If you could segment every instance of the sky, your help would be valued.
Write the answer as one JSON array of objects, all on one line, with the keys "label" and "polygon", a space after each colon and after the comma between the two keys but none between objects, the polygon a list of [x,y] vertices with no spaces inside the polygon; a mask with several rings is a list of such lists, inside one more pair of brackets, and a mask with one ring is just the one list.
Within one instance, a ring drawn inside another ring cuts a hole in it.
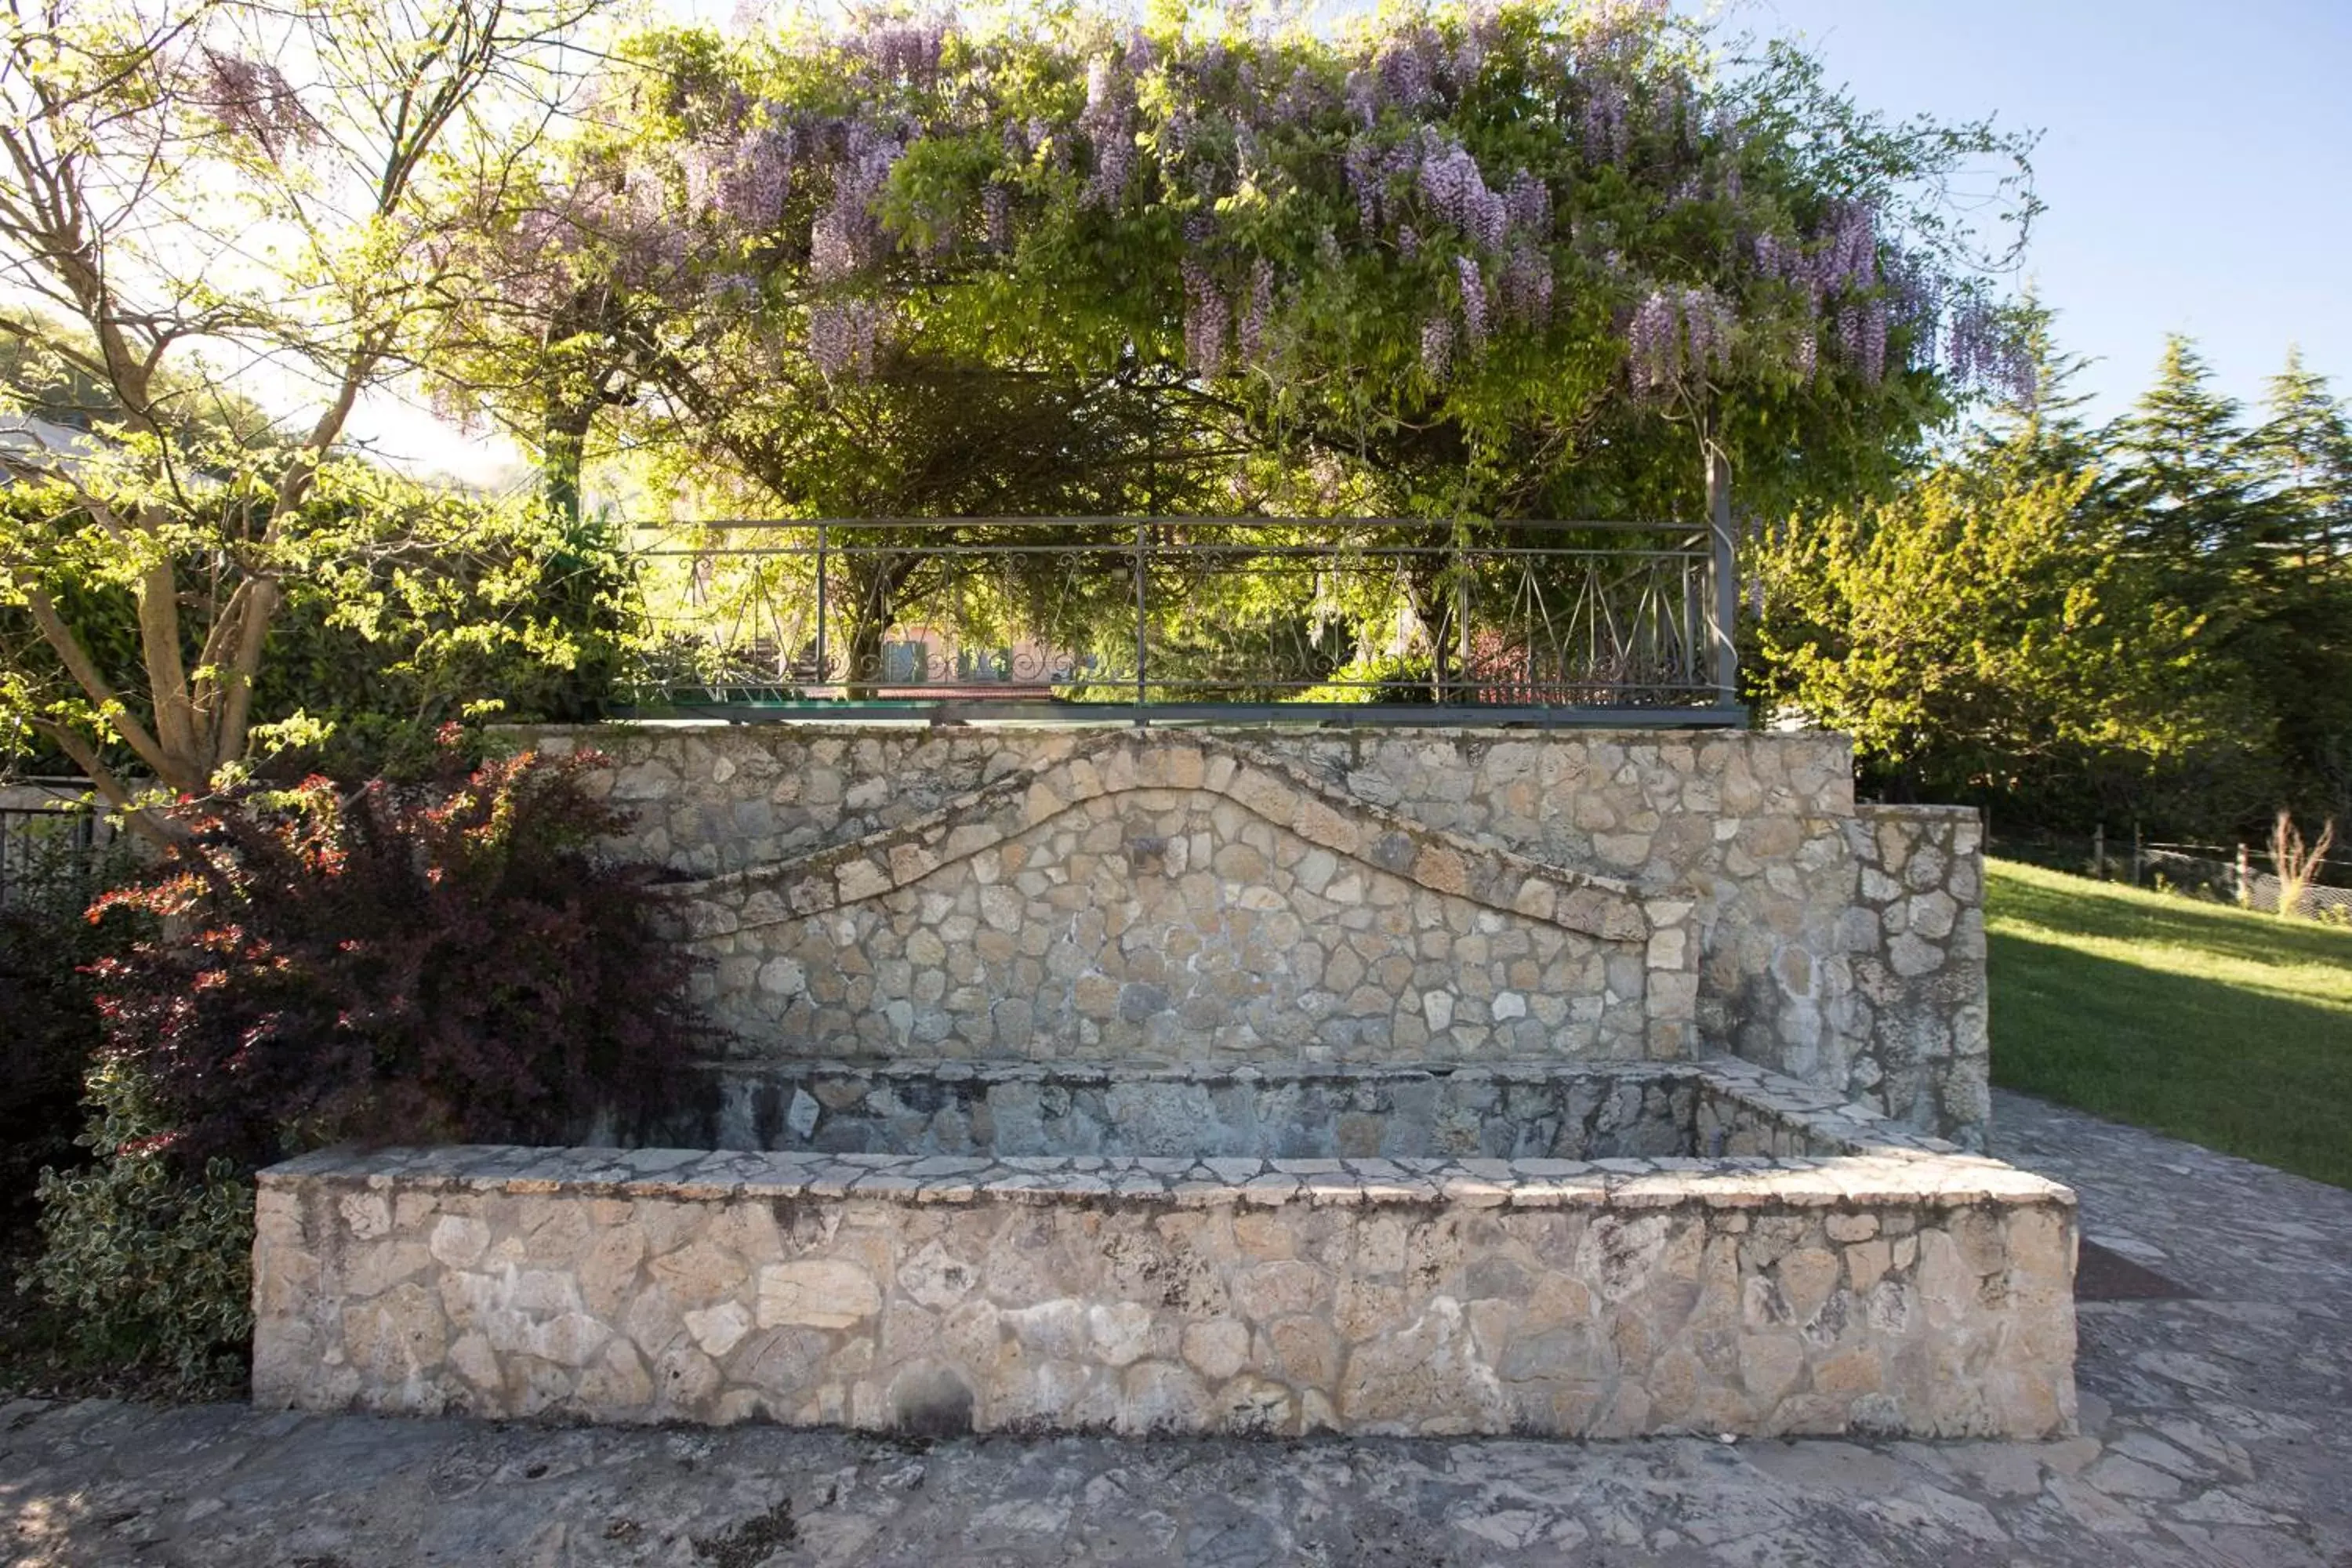
[{"label": "sky", "polygon": [[2094,361],[2077,383],[2095,418],[2119,412],[2149,383],[2168,331],[2193,336],[2226,395],[2254,402],[2296,343],[2307,366],[2336,379],[2338,395],[2352,394],[2352,100],[2342,73],[2352,54],[2351,0],[1743,0],[1727,17],[1732,26],[1804,40],[1865,107],[1955,119],[1996,116],[2000,125],[2044,132],[2034,158],[2037,191],[2048,209],[2036,225],[2021,277],[2055,312],[2059,346]]},{"label": "sky", "polygon": [[[2224,394],[2254,404],[2295,343],[2308,366],[2335,379],[2339,395],[2352,395],[2352,99],[2341,74],[2352,53],[2351,0],[1700,0],[1687,8],[1723,12],[1728,28],[1803,39],[1865,108],[1950,120],[1994,117],[2000,126],[2043,132],[2034,158],[2037,191],[2045,204],[2017,280],[2056,311],[2059,347],[2091,362],[2075,384],[2095,420],[2122,412],[2151,379],[2168,331],[2193,336]],[[359,421],[386,455],[481,482],[494,480],[517,462],[511,448],[452,432],[424,413],[380,398]],[[654,0],[668,14],[724,25],[736,0]]]}]

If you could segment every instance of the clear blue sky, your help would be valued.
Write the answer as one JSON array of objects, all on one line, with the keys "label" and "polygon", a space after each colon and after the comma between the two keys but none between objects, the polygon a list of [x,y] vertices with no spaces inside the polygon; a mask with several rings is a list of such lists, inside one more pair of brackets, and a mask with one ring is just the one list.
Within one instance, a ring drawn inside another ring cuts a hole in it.
[{"label": "clear blue sky", "polygon": [[1862,103],[1894,113],[1979,118],[2046,132],[2035,159],[2038,190],[2048,208],[2034,233],[2024,272],[2057,315],[2060,347],[2096,360],[2079,381],[2095,417],[2120,411],[2148,382],[2168,331],[2197,338],[2225,394],[2252,401],[2296,342],[2308,366],[2332,377],[2339,397],[2352,389],[2352,0],[1740,0],[1727,16],[1731,28],[1802,38]]}]

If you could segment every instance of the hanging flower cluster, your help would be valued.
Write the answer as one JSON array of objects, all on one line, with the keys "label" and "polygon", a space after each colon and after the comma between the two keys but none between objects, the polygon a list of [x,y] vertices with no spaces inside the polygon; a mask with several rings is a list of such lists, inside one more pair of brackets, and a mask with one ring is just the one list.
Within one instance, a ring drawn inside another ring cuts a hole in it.
[{"label": "hanging flower cluster", "polygon": [[316,140],[319,128],[278,66],[206,45],[197,50],[196,62],[200,81],[195,99],[233,134],[256,143],[273,163],[282,162],[288,153]]},{"label": "hanging flower cluster", "polygon": [[1184,331],[1186,367],[1204,379],[1213,380],[1223,372],[1226,358],[1227,327],[1233,314],[1215,274],[1205,258],[1205,245],[1213,230],[1205,219],[1196,216],[1186,223],[1187,251],[1179,268],[1185,300]]},{"label": "hanging flower cluster", "polygon": [[845,41],[845,54],[862,65],[869,80],[903,84],[922,89],[932,86],[939,79],[947,38],[952,30],[948,19],[935,15],[911,18],[894,18],[881,13],[862,17]]},{"label": "hanging flower cluster", "polygon": [[1630,373],[1635,392],[1644,394],[1662,392],[1685,381],[1730,371],[1737,318],[1729,303],[1720,295],[1704,287],[1652,292],[1634,311],[1628,331]]},{"label": "hanging flower cluster", "polygon": [[[617,178],[593,170],[514,242],[550,259],[550,287],[592,271],[626,285],[694,292],[693,309],[741,310],[754,298],[802,312],[809,363],[829,378],[871,375],[908,290],[1124,258],[1086,286],[1147,345],[1180,322],[1184,367],[1203,381],[1249,370],[1286,387],[1368,330],[1348,312],[1374,312],[1423,372],[1399,396],[1444,399],[1454,377],[1498,364],[1496,347],[1616,321],[1631,391],[1707,395],[1754,371],[1877,384],[1901,367],[1983,384],[2010,374],[2003,316],[1948,282],[1872,199],[1833,198],[1781,135],[1750,134],[1745,100],[1716,90],[1655,0],[1466,0],[1464,6],[1385,17],[1338,40],[1295,34],[1115,29],[1089,17],[975,40],[939,16],[876,19],[793,47],[820,68],[775,74],[681,67],[688,132],[635,147]],[[749,293],[721,278],[781,278]]]},{"label": "hanging flower cluster", "polygon": [[1999,313],[1980,299],[1969,298],[1952,313],[1946,349],[1948,372],[1960,382],[1997,388],[2017,404],[2032,406],[2039,392],[2038,366],[2030,343],[2003,322]]},{"label": "hanging flower cluster", "polygon": [[754,230],[771,227],[780,221],[783,205],[793,188],[798,140],[794,129],[761,125],[745,130],[730,142],[692,144],[682,160],[689,207],[713,206],[725,223]]},{"label": "hanging flower cluster", "polygon": [[1087,108],[1078,119],[1078,129],[1086,136],[1093,154],[1093,167],[1080,198],[1085,206],[1108,207],[1119,205],[1135,163],[1133,82],[1108,58],[1097,58],[1088,67]]},{"label": "hanging flower cluster", "polygon": [[812,362],[828,380],[869,378],[874,372],[877,343],[886,317],[883,307],[872,300],[852,298],[818,300],[809,310],[809,352]]}]

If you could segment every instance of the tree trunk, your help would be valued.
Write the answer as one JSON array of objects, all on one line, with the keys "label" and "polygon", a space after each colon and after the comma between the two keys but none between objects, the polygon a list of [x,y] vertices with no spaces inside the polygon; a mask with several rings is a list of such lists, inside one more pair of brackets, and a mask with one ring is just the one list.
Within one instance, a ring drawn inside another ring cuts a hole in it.
[{"label": "tree trunk", "polygon": [[551,512],[567,524],[575,525],[581,521],[582,485],[585,447],[599,405],[592,403],[551,405],[547,412],[542,433],[542,493]]}]

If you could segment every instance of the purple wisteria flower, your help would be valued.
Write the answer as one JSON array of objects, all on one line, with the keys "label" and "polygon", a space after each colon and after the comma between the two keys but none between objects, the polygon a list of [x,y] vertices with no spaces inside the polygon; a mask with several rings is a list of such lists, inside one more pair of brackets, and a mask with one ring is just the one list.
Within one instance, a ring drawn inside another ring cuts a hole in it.
[{"label": "purple wisteria flower", "polygon": [[992,249],[1002,252],[1011,249],[1013,241],[1011,192],[1002,184],[991,183],[983,187],[981,195],[982,220],[985,242]]},{"label": "purple wisteria flower", "polygon": [[1836,289],[1867,289],[1877,282],[1876,210],[1871,204],[1861,202],[1843,203],[1833,219],[1826,247],[1831,270],[1830,286]]},{"label": "purple wisteria flower", "polygon": [[1587,92],[1579,114],[1579,134],[1584,158],[1590,163],[1623,163],[1631,150],[1630,102],[1622,84],[1605,78],[1594,83]]},{"label": "purple wisteria flower", "polygon": [[1687,379],[1729,369],[1738,323],[1729,302],[1711,289],[1654,289],[1636,310],[1628,329],[1629,373],[1634,392],[1644,395],[1665,391]]},{"label": "purple wisteria flower", "polygon": [[1433,380],[1443,382],[1446,377],[1450,369],[1454,342],[1454,331],[1450,319],[1443,314],[1433,314],[1423,324],[1420,342],[1420,358],[1425,374]]},{"label": "purple wisteria flower", "polygon": [[1523,170],[1516,173],[1506,195],[1506,205],[1510,225],[1528,234],[1548,236],[1551,226],[1552,204],[1549,185]]},{"label": "purple wisteria flower", "polygon": [[1464,318],[1464,342],[1474,355],[1483,352],[1488,336],[1488,307],[1484,279],[1477,261],[1469,256],[1458,256],[1454,261]]},{"label": "purple wisteria flower", "polygon": [[1132,82],[1106,58],[1092,61],[1088,69],[1087,106],[1077,123],[1092,149],[1094,166],[1080,197],[1083,206],[1114,207],[1119,205],[1133,170],[1135,159],[1134,123],[1135,112]]},{"label": "purple wisteria flower", "polygon": [[810,276],[819,285],[835,282],[870,267],[881,251],[883,235],[871,204],[904,153],[904,143],[861,122],[852,122],[845,139],[844,156],[835,171],[833,197],[812,223]]},{"label": "purple wisteria flower", "polygon": [[1711,371],[1728,371],[1731,362],[1736,320],[1728,301],[1710,289],[1696,288],[1683,290],[1680,304],[1688,350],[1687,369],[1702,376]]},{"label": "purple wisteria flower", "polygon": [[1386,100],[1411,112],[1438,98],[1439,64],[1444,51],[1433,32],[1424,25],[1415,24],[1387,39],[1377,57],[1376,67]]},{"label": "purple wisteria flower", "polygon": [[1196,374],[1212,381],[1223,373],[1226,356],[1226,331],[1234,315],[1216,277],[1201,254],[1213,237],[1207,219],[1197,216],[1187,222],[1183,235],[1188,248],[1180,267],[1186,302],[1185,320],[1186,363]]},{"label": "purple wisteria flower", "polygon": [[1863,308],[1862,338],[1858,367],[1865,382],[1874,385],[1882,381],[1885,373],[1889,330],[1889,311],[1886,300],[1883,297],[1871,299]]},{"label": "purple wisteria flower", "polygon": [[1524,234],[1515,240],[1498,280],[1505,312],[1513,320],[1539,329],[1549,323],[1554,286],[1553,267],[1549,250]]},{"label": "purple wisteria flower", "polygon": [[1369,234],[1380,228],[1382,175],[1378,153],[1362,136],[1351,139],[1342,156],[1342,164],[1349,187],[1357,204],[1360,226]]},{"label": "purple wisteria flower", "polygon": [[1266,336],[1274,302],[1275,269],[1271,261],[1261,257],[1253,261],[1248,298],[1237,328],[1237,348],[1240,358],[1246,366],[1260,367],[1266,363]]},{"label": "purple wisteria flower", "polygon": [[875,76],[886,80],[898,80],[918,88],[928,88],[937,81],[950,24],[939,16],[898,18],[876,15],[867,16],[845,44],[850,54],[865,62]]},{"label": "purple wisteria flower", "polygon": [[855,299],[818,301],[809,311],[809,351],[812,361],[828,380],[844,378],[868,379],[873,373],[877,342],[884,318],[884,307],[874,301]]},{"label": "purple wisteria flower", "polygon": [[1434,127],[1424,128],[1421,141],[1417,184],[1425,207],[1486,250],[1500,249],[1511,217],[1506,197],[1488,187],[1474,157],[1465,148]]},{"label": "purple wisteria flower", "polygon": [[200,100],[232,133],[255,142],[273,163],[281,162],[287,153],[315,140],[319,128],[278,66],[206,46],[200,52]]},{"label": "purple wisteria flower", "polygon": [[2022,406],[2032,407],[2039,395],[2039,369],[2030,342],[2006,327],[1998,313],[1980,299],[1969,298],[1953,311],[1947,352],[1948,371],[1958,382],[1995,390]]},{"label": "purple wisteria flower", "polygon": [[796,140],[792,131],[760,127],[746,131],[726,153],[709,163],[711,200],[722,216],[736,225],[753,229],[763,229],[778,220],[793,183]]}]

